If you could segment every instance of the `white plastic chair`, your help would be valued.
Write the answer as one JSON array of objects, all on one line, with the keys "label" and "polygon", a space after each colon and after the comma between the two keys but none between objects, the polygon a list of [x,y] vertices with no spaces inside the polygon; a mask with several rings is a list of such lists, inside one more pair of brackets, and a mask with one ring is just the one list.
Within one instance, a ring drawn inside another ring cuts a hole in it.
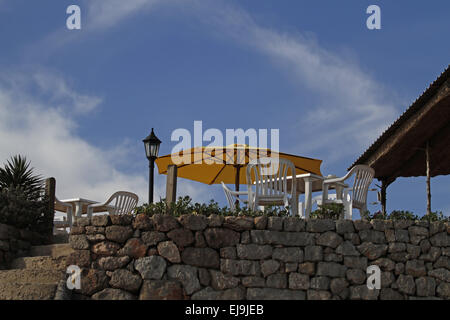
[{"label": "white plastic chair", "polygon": [[103,207],[112,215],[123,215],[131,213],[133,209],[137,206],[138,200],[138,196],[133,193],[125,191],[118,191],[113,194],[106,202],[93,204],[87,206],[87,214],[90,219],[93,214],[95,208]]},{"label": "white plastic chair", "polygon": [[249,196],[247,191],[233,191],[226,186],[224,182],[221,182],[222,184],[223,189],[227,199],[229,207],[232,212],[236,212],[236,199],[245,204],[248,204],[248,200],[245,200],[237,196],[242,195],[246,196],[245,195]]},{"label": "white plastic chair", "polygon": [[65,203],[60,201],[59,199],[55,198],[55,203],[59,206],[63,207],[66,209],[65,213],[66,211],[67,219],[65,216],[63,221],[54,220],[53,225],[53,232],[55,233],[57,229],[73,228],[72,227],[73,222],[72,224],[73,218],[72,220],[73,212],[73,208],[71,204]]},{"label": "white plastic chair", "polygon": [[[298,214],[298,204],[295,197],[296,191],[296,173],[294,164],[286,159],[265,157],[263,158],[255,159],[250,162],[247,167],[248,201],[249,206],[253,211],[256,206],[282,205],[286,207],[291,205],[291,214]],[[292,176],[292,187],[289,193],[287,190],[287,175]],[[254,180],[255,192],[252,191],[252,183]]]},{"label": "white plastic chair", "polygon": [[[350,170],[344,177],[338,178],[325,179],[323,183],[323,189],[322,196],[316,197],[313,199],[319,206],[323,203],[342,203],[344,206],[345,216],[344,214],[345,219],[352,219],[352,211],[354,207],[359,210],[362,215],[367,209],[367,196],[370,184],[371,184],[375,174],[375,171],[370,167],[366,165],[357,165],[350,169]],[[342,183],[352,177],[354,174],[355,176],[352,189],[347,186],[342,189]],[[335,186],[336,190],[336,194],[328,194],[328,190],[331,185]]]}]

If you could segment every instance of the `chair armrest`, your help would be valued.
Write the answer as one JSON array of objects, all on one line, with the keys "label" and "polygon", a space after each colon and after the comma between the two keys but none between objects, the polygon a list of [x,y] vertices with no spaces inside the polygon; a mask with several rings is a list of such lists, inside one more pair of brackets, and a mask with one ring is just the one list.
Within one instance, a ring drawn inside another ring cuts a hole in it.
[{"label": "chair armrest", "polygon": [[323,180],[323,184],[332,184],[342,182],[346,180],[345,176],[340,178],[336,178],[328,179]]},{"label": "chair armrest", "polygon": [[91,204],[87,206],[86,211],[88,217],[91,218],[94,210],[94,208],[101,207],[106,205],[106,203],[94,203],[96,204]]},{"label": "chair armrest", "polygon": [[235,195],[248,195],[248,192],[246,191],[230,191],[232,190],[228,191],[230,194]]},{"label": "chair armrest", "polygon": [[91,204],[86,207],[88,208],[86,209],[99,207],[106,206],[106,203],[94,203],[96,204]]}]

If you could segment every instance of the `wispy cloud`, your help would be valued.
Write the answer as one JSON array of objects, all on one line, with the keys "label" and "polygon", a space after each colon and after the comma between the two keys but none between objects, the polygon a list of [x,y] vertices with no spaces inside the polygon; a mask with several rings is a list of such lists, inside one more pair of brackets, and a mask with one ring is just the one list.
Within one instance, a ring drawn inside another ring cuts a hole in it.
[{"label": "wispy cloud", "polygon": [[[252,48],[257,53],[266,55],[271,62],[291,77],[301,90],[314,97],[315,105],[301,106],[296,110],[288,110],[282,113],[284,119],[278,119],[278,123],[283,122],[283,132],[286,139],[299,141],[291,144],[292,148],[291,152],[326,157],[328,163],[344,159],[353,158],[363,151],[382,131],[394,118],[398,113],[392,101],[393,95],[364,68],[349,58],[323,48],[318,42],[300,31],[294,34],[279,31],[256,22],[248,12],[238,6],[225,1],[210,2],[194,0],[132,0],[128,1],[112,0],[94,0],[81,2],[87,9],[87,29],[82,34],[72,33],[74,37],[83,37],[96,32],[104,32],[130,18],[140,13],[146,13],[159,6],[171,5],[175,12],[194,15],[196,21],[207,26],[206,30],[223,38],[230,39],[239,45]],[[52,35],[47,39],[52,42],[60,36]],[[272,108],[283,108],[283,106],[265,106]],[[62,41],[67,41],[68,37],[61,37]]]},{"label": "wispy cloud", "polygon": [[32,92],[37,98],[44,99],[65,113],[71,115],[83,115],[91,112],[99,106],[104,100],[97,96],[82,94],[77,93],[62,75],[55,72],[50,72],[37,68],[27,68],[29,69],[16,72],[10,70],[8,77],[1,77],[3,89],[8,91],[15,100],[22,100],[27,99],[27,95],[22,93]]},{"label": "wispy cloud", "polygon": [[89,0],[84,2],[84,4],[87,8],[88,14],[87,18],[88,26],[91,31],[99,31],[106,28],[114,26],[121,22],[127,18],[143,11],[146,11],[158,4],[165,2],[161,0],[129,0],[125,1],[121,0]]},{"label": "wispy cloud", "polygon": [[24,53],[25,58],[35,60],[49,57],[57,51],[72,45],[90,37],[101,34],[103,32],[108,31],[112,28],[127,20],[127,18],[132,17],[140,13],[148,13],[154,7],[159,4],[167,4],[177,0],[82,0],[80,4],[81,12],[81,30],[68,30],[64,27],[51,32],[41,39],[28,45]]},{"label": "wispy cloud", "polygon": [[108,1],[98,0],[86,2],[89,13],[88,18],[94,30],[105,30],[141,12],[147,12],[158,5],[172,5],[175,12],[177,8],[184,14],[191,14],[211,32],[234,41],[243,46],[251,47],[257,52],[265,55],[284,72],[290,75],[301,89],[305,89],[315,96],[317,104],[309,106],[299,106],[299,114],[288,114],[285,132],[290,136],[302,136],[301,143],[294,144],[291,151],[327,157],[328,162],[355,156],[371,143],[394,118],[397,112],[392,102],[386,97],[392,97],[387,89],[378,82],[362,67],[348,58],[323,48],[314,40],[301,33],[284,33],[257,23],[250,14],[238,6],[225,1],[208,2],[195,0],[169,0],[165,1],[157,0]]},{"label": "wispy cloud", "polygon": [[[389,92],[359,65],[342,56],[324,49],[315,41],[300,33],[290,34],[260,25],[245,11],[238,7],[222,2],[220,6],[216,3],[208,5],[197,1],[197,11],[204,22],[214,26],[216,30],[220,30],[220,34],[235,40],[243,46],[249,46],[258,52],[268,56],[271,61],[294,79],[301,88],[305,88],[318,99],[317,105],[307,106],[299,106],[298,115],[283,113],[290,128],[290,133],[300,138],[298,144],[293,146],[293,151],[305,153],[313,153],[327,156],[327,161],[340,160],[349,156],[353,156],[371,143],[394,117],[398,113],[391,101],[386,101]],[[280,108],[283,106],[272,106]]]},{"label": "wispy cloud", "polygon": [[53,74],[42,72],[38,72],[33,74],[34,83],[38,86],[41,92],[49,95],[50,101],[56,104],[69,105],[74,113],[79,114],[85,114],[94,110],[102,102],[102,98],[99,97],[80,94],[71,88],[65,79],[60,76]]}]

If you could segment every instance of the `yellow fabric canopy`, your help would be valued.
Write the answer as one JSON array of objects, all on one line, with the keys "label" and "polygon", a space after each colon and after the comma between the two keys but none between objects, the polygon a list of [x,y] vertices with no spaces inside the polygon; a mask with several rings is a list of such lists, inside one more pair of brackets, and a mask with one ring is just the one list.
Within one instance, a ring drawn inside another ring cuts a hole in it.
[{"label": "yellow fabric canopy", "polygon": [[[235,184],[238,191],[239,184],[247,184],[246,177],[246,166],[251,160],[263,157],[277,157],[287,159],[294,163],[296,170],[296,174],[312,173],[322,176],[320,169],[322,160],[315,159],[288,154],[275,152],[268,149],[251,147],[247,145],[241,145],[236,144],[223,147],[196,147],[173,154],[162,156],[156,159],[156,163],[158,167],[159,174],[167,174],[168,165],[177,165],[178,176],[184,178],[200,182],[211,185],[223,182],[226,184]],[[183,159],[185,163],[181,163]]]}]

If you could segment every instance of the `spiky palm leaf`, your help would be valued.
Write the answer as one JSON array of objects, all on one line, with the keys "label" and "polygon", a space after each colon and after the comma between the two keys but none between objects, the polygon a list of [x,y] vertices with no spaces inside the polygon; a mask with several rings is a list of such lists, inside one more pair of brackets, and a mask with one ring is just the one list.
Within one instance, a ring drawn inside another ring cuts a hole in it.
[{"label": "spiky palm leaf", "polygon": [[4,168],[0,168],[0,190],[20,189],[29,199],[35,199],[40,196],[41,192],[43,189],[43,178],[39,175],[34,175],[33,168],[30,168],[30,162],[27,162],[26,158],[19,155],[15,155],[4,165]]}]

